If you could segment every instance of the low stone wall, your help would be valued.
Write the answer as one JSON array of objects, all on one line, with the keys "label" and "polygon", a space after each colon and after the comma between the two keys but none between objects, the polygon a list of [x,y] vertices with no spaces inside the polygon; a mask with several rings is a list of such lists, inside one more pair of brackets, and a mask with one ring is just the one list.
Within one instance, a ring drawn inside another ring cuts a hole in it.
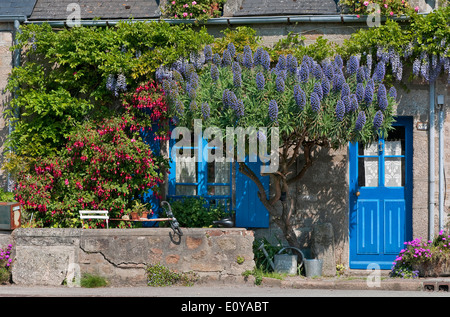
[{"label": "low stone wall", "polygon": [[199,282],[217,281],[226,283],[227,282],[243,281],[242,272],[254,269],[253,251],[252,247],[254,239],[253,232],[238,228],[225,229],[211,228],[183,228],[183,236],[178,236],[169,228],[115,229],[49,229],[21,228],[13,231],[12,236],[14,247],[15,259],[12,271],[12,279],[15,284],[28,285],[61,285],[72,272],[91,273],[105,277],[113,285],[143,285],[147,283],[146,267],[150,264],[161,264],[176,272],[193,272],[198,276]]}]

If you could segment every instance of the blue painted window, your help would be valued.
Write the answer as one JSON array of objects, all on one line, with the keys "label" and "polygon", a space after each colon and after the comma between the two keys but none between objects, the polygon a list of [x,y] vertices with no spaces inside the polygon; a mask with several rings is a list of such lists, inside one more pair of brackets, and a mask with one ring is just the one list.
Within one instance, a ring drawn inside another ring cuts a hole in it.
[{"label": "blue painted window", "polygon": [[[223,206],[230,212],[235,211],[236,227],[256,228],[269,227],[269,216],[268,212],[259,199],[257,185],[246,176],[239,172],[236,163],[214,161],[210,163],[203,153],[209,153],[214,154],[214,148],[208,147],[208,142],[200,136],[196,144],[202,146],[194,146],[178,148],[174,140],[171,140],[169,151],[171,160],[170,167],[170,173],[168,179],[168,197],[178,199],[185,197],[200,196],[204,198],[211,204],[219,204]],[[269,177],[260,177],[266,192],[267,196],[269,192]],[[259,171],[260,163],[257,162],[253,163],[248,163],[250,168],[259,176]],[[180,156],[175,159],[172,155],[176,153]],[[192,139],[190,144],[194,144],[194,139]]]}]

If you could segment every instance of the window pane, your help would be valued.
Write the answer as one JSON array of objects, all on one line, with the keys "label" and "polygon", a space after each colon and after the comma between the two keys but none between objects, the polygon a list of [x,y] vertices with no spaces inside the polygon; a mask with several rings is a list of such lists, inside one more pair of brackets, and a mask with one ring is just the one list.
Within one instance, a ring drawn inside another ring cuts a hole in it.
[{"label": "window pane", "polygon": [[358,179],[359,186],[362,187],[366,186],[369,187],[378,187],[378,157],[372,158],[368,158],[362,157],[364,158],[359,158],[358,163],[359,174]]},{"label": "window pane", "polygon": [[404,178],[405,173],[404,166],[404,158],[400,157],[396,157],[392,158],[385,158],[385,187],[397,187],[404,186]]},{"label": "window pane", "polygon": [[178,157],[176,163],[176,182],[179,183],[197,183],[198,166],[197,162],[196,162],[194,157]]},{"label": "window pane", "polygon": [[208,195],[230,195],[230,186],[210,186],[212,185],[208,186]]},{"label": "window pane", "polygon": [[228,162],[209,162],[208,165],[208,183],[230,183],[230,172],[231,164]]},{"label": "window pane", "polygon": [[192,195],[197,195],[197,187],[194,185],[176,185],[176,195],[185,195],[189,196]]}]

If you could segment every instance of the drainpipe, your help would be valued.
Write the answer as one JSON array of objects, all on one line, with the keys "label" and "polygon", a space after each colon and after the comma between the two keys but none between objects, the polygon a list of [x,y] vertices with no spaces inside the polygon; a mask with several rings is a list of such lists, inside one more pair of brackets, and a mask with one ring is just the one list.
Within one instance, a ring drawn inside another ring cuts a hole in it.
[{"label": "drainpipe", "polygon": [[444,162],[444,114],[445,116],[444,107],[444,95],[438,95],[437,100],[439,111],[439,171],[439,231],[444,230],[444,213],[445,185]]},{"label": "drainpipe", "polygon": [[429,99],[429,220],[429,240],[433,240],[434,236],[434,217],[435,195],[435,108],[435,83],[431,81],[430,86]]}]

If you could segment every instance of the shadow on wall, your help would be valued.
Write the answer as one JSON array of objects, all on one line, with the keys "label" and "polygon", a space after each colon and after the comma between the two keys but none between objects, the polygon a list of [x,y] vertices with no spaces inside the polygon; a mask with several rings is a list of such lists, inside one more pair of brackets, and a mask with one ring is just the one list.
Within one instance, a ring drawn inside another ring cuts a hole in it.
[{"label": "shadow on wall", "polygon": [[[311,234],[315,226],[320,224],[329,223],[332,225],[334,234],[334,241],[337,246],[346,243],[348,239],[348,160],[347,147],[344,147],[336,151],[325,148],[323,148],[315,152],[317,159],[311,168],[305,175],[305,177],[296,184],[297,201],[296,202],[295,226],[299,232],[299,240],[307,249],[311,244]],[[299,162],[301,167],[303,162]]]}]

